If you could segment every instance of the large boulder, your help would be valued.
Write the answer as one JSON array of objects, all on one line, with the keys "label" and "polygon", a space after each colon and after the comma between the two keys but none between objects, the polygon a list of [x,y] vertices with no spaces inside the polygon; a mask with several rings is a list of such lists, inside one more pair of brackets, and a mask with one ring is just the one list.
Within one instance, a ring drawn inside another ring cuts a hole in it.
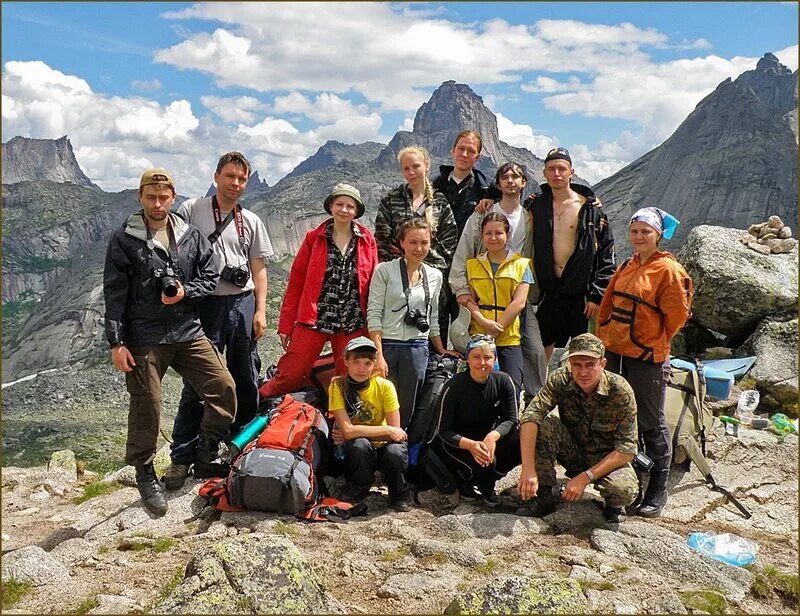
[{"label": "large boulder", "polygon": [[798,319],[783,321],[768,318],[761,322],[756,330],[745,342],[739,350],[739,354],[754,355],[758,358],[747,375],[757,380],[758,387],[782,403],[798,403]]},{"label": "large boulder", "polygon": [[578,581],[574,579],[530,577],[526,576],[512,576],[494,581],[482,588],[468,592],[454,599],[446,609],[445,614],[463,615],[468,614],[577,614],[586,612],[586,598]]},{"label": "large boulder", "polygon": [[3,555],[2,564],[2,578],[4,582],[12,579],[22,582],[27,582],[36,586],[58,583],[63,583],[69,580],[69,571],[58,559],[37,546],[27,546]]},{"label": "large boulder", "polygon": [[741,339],[751,334],[765,317],[796,312],[798,297],[798,252],[796,247],[791,253],[782,255],[763,255],[749,249],[738,240],[748,232],[742,230],[702,225],[692,229],[678,257],[694,281],[695,295],[692,310],[694,320],[708,329]]},{"label": "large boulder", "polygon": [[153,609],[153,613],[180,614],[188,613],[197,614],[321,614],[340,613],[341,607],[327,595],[319,578],[294,544],[286,538],[273,535],[256,536],[255,534],[221,541],[208,547],[190,561],[184,581],[167,597]]}]

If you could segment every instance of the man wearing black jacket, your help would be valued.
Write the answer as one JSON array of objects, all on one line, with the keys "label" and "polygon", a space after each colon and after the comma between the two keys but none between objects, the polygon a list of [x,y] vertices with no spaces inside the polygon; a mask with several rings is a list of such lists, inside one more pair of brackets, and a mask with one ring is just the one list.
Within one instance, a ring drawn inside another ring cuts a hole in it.
[{"label": "man wearing black jacket", "polygon": [[564,347],[568,339],[588,331],[588,320],[596,315],[605,290],[615,269],[614,243],[607,217],[600,207],[600,203],[590,188],[571,183],[574,171],[569,153],[565,148],[558,147],[550,150],[545,159],[544,173],[547,184],[541,184],[541,192],[528,198],[523,205],[532,212],[533,220],[533,243],[535,278],[540,290],[540,301],[537,314],[543,344],[548,360],[552,355],[554,346]]},{"label": "man wearing black jacket", "polygon": [[114,367],[125,373],[127,389],[130,395],[126,462],[135,467],[137,484],[144,506],[155,515],[163,515],[168,510],[163,488],[153,469],[161,411],[161,381],[168,367],[172,367],[192,384],[205,403],[196,462],[210,472],[224,468],[218,449],[237,410],[234,382],[219,354],[202,332],[196,302],[214,292],[219,276],[215,257],[209,242],[198,230],[170,212],[176,194],[172,177],[166,170],[157,168],[146,171],[140,179],[139,200],[143,209],[128,218],[122,227],[113,233],[107,250],[104,273],[105,327]]}]

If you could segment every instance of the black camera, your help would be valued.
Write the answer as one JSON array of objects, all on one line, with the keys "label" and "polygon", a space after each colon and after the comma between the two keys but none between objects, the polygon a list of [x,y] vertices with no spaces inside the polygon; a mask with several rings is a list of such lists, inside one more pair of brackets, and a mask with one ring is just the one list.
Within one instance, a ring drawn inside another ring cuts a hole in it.
[{"label": "black camera", "polygon": [[408,310],[404,317],[404,323],[410,326],[415,326],[420,332],[427,332],[430,326],[426,314],[421,310],[415,309],[413,310]]},{"label": "black camera", "polygon": [[169,265],[161,269],[156,269],[153,276],[154,284],[168,297],[175,297],[178,293],[178,283],[177,274]]},{"label": "black camera", "polygon": [[235,267],[230,265],[226,265],[220,274],[221,278],[228,281],[236,286],[243,289],[247,284],[250,277],[250,273],[248,267],[245,265]]}]

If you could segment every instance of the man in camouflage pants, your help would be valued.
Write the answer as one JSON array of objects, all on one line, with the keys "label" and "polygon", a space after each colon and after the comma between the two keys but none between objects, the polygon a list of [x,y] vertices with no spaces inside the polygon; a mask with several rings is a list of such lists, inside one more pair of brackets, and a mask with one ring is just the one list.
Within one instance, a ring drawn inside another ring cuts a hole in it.
[{"label": "man in camouflage pants", "polygon": [[[579,500],[589,482],[596,485],[605,501],[603,515],[608,523],[618,523],[624,520],[623,509],[634,501],[638,492],[638,480],[630,463],[637,452],[637,412],[633,391],[625,379],[618,375],[604,370],[606,363],[604,346],[597,336],[586,333],[572,338],[567,347],[567,365],[554,371],[520,417],[522,470],[518,485],[519,494],[523,500],[534,498],[526,514],[541,517],[555,511],[558,498],[553,492],[556,481],[555,463],[561,463],[569,478],[560,497],[570,503]],[[560,417],[547,416],[557,405]]]}]

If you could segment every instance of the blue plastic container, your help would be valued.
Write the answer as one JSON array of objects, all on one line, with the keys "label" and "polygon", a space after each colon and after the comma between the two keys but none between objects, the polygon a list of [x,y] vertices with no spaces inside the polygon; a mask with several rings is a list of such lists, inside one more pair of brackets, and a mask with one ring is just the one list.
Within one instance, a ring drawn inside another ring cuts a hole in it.
[{"label": "blue plastic container", "polygon": [[[707,396],[725,401],[730,395],[734,381],[734,377],[731,373],[704,365],[701,365],[701,371],[706,381],[707,387]],[[685,370],[695,370],[696,366],[692,362],[677,358],[670,358],[670,362],[671,366]]]}]

